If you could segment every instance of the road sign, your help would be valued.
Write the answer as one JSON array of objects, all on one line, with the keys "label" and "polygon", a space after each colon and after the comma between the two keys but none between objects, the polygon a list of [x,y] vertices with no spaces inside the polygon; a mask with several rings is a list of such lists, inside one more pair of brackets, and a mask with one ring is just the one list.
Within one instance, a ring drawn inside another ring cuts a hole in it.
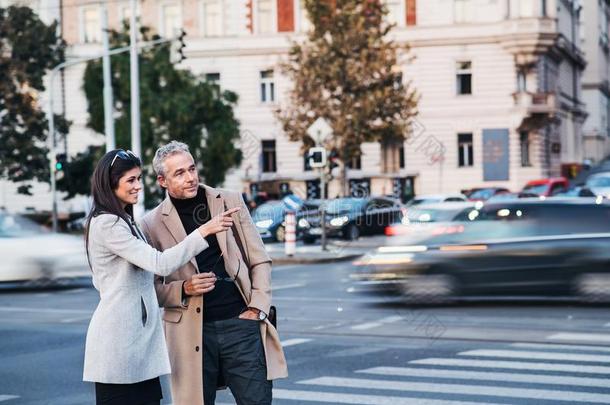
[{"label": "road sign", "polygon": [[320,116],[307,130],[307,134],[317,143],[315,144],[320,144],[326,140],[327,138],[331,136],[333,132],[332,128],[324,118]]}]

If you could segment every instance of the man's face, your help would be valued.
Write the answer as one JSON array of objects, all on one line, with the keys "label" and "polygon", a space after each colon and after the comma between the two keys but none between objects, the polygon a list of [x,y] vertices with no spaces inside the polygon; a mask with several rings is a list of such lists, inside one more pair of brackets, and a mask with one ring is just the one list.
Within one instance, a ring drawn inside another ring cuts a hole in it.
[{"label": "man's face", "polygon": [[199,182],[197,170],[191,153],[181,152],[172,155],[166,158],[163,163],[164,167],[164,175],[160,175],[156,178],[161,186],[166,188],[171,197],[181,199],[194,198],[197,194]]}]

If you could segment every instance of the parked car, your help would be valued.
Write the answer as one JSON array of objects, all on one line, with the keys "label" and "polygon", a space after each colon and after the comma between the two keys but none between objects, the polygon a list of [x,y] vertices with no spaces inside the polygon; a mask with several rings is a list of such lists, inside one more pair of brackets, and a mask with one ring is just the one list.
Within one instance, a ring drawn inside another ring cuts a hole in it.
[{"label": "parked car", "polygon": [[267,201],[255,209],[252,214],[253,221],[263,239],[272,240],[279,242],[284,242],[285,238],[285,215],[290,210],[294,210],[296,214],[297,228],[296,226],[297,237],[301,236],[300,235],[304,219],[311,216],[318,216],[319,201],[313,200],[301,201],[293,205],[289,205],[283,200]]},{"label": "parked car", "polygon": [[508,193],[510,192],[508,189],[500,187],[490,187],[486,188],[480,188],[473,192],[468,196],[468,200],[473,201],[485,201],[495,196]]},{"label": "parked car", "polygon": [[526,199],[488,204],[464,212],[460,222],[462,228],[449,232],[431,232],[416,244],[406,243],[398,238],[389,240],[389,244],[355,263],[366,270],[356,275],[361,284],[375,291],[400,293],[409,301],[434,301],[478,297],[556,297],[577,296],[587,301],[610,301],[610,205],[594,198],[533,200]]},{"label": "parked car", "polygon": [[416,196],[405,204],[406,207],[409,207],[425,203],[431,203],[452,202],[467,201],[468,199],[465,195],[461,194],[432,194],[428,195],[422,195]]},{"label": "parked car", "polygon": [[463,212],[476,206],[474,202],[446,202],[442,203],[421,204],[406,210],[406,215],[403,216],[400,222],[392,224],[385,229],[385,234],[388,236],[409,235],[413,237],[417,237],[427,230],[438,226],[439,223],[450,223],[460,218]]},{"label": "parked car", "polygon": [[610,172],[601,172],[603,173],[598,173],[591,176],[586,180],[585,186],[589,189],[596,195],[606,197],[606,198],[610,197]]},{"label": "parked car", "polygon": [[536,180],[529,181],[525,186],[522,191],[535,194],[546,197],[553,196],[557,194],[562,193],[569,189],[569,183],[567,179],[563,177],[558,177],[556,178],[548,178]]},{"label": "parked car", "polygon": [[68,279],[91,276],[86,257],[83,238],[71,235],[50,233],[47,229],[24,217],[0,211],[0,254],[3,258],[0,262],[0,282],[7,283],[27,283],[33,285],[48,285],[61,282]]},{"label": "parked car", "polygon": [[[354,240],[363,235],[383,234],[386,227],[391,224],[401,220],[404,208],[398,201],[383,197],[368,197],[366,198],[339,198],[327,202],[325,228],[329,237],[341,237],[348,240]],[[308,227],[302,229],[304,243],[313,243],[321,234],[321,217],[308,218]]]},{"label": "parked car", "polygon": [[514,193],[508,192],[510,193],[503,193],[497,194],[488,199],[487,202],[494,202],[512,200],[523,198],[537,198],[541,197],[537,194],[529,192],[512,192]]},{"label": "parked car", "polygon": [[583,186],[576,186],[564,191],[566,192],[556,194],[555,197],[594,197],[597,195],[587,187]]}]

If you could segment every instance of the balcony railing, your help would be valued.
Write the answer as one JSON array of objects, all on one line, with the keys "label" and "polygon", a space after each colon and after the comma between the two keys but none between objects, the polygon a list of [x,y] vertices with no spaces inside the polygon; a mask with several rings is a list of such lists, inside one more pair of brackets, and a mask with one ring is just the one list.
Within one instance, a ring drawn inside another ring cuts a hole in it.
[{"label": "balcony railing", "polygon": [[516,107],[524,109],[528,115],[540,114],[553,115],[557,108],[556,98],[555,94],[551,93],[538,92],[534,93],[521,91],[513,94]]}]

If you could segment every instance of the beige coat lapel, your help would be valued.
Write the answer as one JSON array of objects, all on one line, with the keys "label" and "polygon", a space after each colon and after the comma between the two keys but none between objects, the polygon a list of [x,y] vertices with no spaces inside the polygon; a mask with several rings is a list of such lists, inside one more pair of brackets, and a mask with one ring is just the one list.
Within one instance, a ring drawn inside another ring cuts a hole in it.
[{"label": "beige coat lapel", "polygon": [[[171,201],[169,195],[168,195],[162,203],[163,204],[162,211],[162,219],[164,224],[174,239],[176,243],[179,243],[187,237],[186,233],[183,225],[178,215],[178,214]],[[198,267],[195,258],[192,258],[190,261],[194,267],[196,272],[199,272]]]},{"label": "beige coat lapel", "polygon": [[[221,195],[221,193],[213,188],[203,185],[206,192],[206,196],[207,202],[209,206],[211,218],[224,212],[224,200]],[[225,258],[227,257],[227,239],[226,232],[220,232],[216,234],[216,235],[220,248]]]}]

